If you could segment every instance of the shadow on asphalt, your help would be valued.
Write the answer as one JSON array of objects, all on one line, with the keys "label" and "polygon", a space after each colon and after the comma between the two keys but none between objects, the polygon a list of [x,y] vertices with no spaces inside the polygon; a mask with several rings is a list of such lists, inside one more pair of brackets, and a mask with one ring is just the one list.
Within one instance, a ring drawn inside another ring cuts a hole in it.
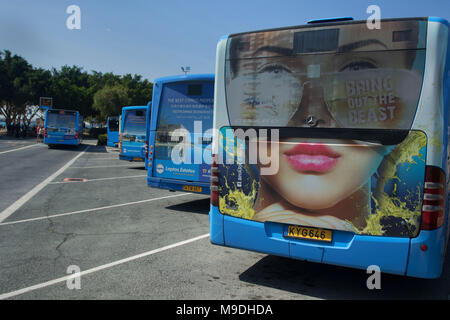
[{"label": "shadow on asphalt", "polygon": [[[450,259],[447,255],[441,278],[429,280],[381,273],[381,289],[369,290],[366,285],[369,274],[362,270],[322,264],[269,255],[263,258],[240,275],[239,279],[244,282],[269,287],[322,299],[343,299],[348,300],[387,299],[391,300],[400,299],[421,299],[446,300],[450,299]],[[268,299],[277,299],[277,297],[272,297]]]},{"label": "shadow on asphalt", "polygon": [[68,145],[53,145],[48,149],[57,150],[70,151],[75,152],[79,152],[83,151],[86,153],[106,153],[108,152],[105,146],[98,146],[90,144],[83,144],[83,143],[78,146]]},{"label": "shadow on asphalt", "polygon": [[188,212],[202,214],[209,214],[210,205],[210,201],[209,197],[204,199],[195,200],[187,202],[186,202],[179,204],[166,207],[166,209],[178,211]]},{"label": "shadow on asphalt", "polygon": [[141,167],[136,167],[138,166],[134,167],[130,167],[127,169],[140,170],[145,170],[145,165]]}]

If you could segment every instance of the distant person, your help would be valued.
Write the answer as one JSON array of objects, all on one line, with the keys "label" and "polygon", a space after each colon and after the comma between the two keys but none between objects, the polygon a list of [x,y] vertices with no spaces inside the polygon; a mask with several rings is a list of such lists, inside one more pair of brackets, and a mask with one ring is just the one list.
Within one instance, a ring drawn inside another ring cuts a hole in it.
[{"label": "distant person", "polygon": [[18,138],[19,138],[20,134],[20,124],[18,123],[16,123],[15,128],[15,137]]}]

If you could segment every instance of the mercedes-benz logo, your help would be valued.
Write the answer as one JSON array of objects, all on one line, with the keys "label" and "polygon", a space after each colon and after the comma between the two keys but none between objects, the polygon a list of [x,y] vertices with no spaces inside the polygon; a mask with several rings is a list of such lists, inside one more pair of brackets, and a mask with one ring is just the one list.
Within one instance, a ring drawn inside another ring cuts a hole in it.
[{"label": "mercedes-benz logo", "polygon": [[314,116],[308,116],[305,121],[308,126],[313,127],[317,125],[318,121]]}]

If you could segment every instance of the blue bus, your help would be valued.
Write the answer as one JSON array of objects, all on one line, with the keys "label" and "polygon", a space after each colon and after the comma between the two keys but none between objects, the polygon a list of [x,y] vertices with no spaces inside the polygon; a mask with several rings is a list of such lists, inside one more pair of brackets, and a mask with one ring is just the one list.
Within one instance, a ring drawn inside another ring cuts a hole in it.
[{"label": "blue bus", "polygon": [[154,85],[152,103],[152,114],[149,131],[148,166],[147,184],[151,187],[166,189],[174,191],[185,191],[206,194],[210,194],[210,179],[212,132],[214,84],[214,74],[199,74],[167,77],[156,79]]},{"label": "blue bus", "polygon": [[78,111],[54,109],[47,109],[45,113],[44,132],[44,143],[48,145],[49,149],[57,145],[68,145],[79,146],[82,142],[83,118]]},{"label": "blue bus", "polygon": [[118,147],[119,139],[119,119],[118,115],[113,117],[108,117],[107,120],[107,146],[114,147]]},{"label": "blue bus", "polygon": [[234,34],[221,39],[217,45],[214,129],[218,137],[214,141],[211,175],[210,240],[214,244],[315,262],[364,269],[374,265],[386,273],[425,278],[440,278],[445,258],[449,232],[448,212],[449,154],[448,142],[450,73],[449,22],[439,18],[406,18],[381,20],[381,28],[369,30],[365,22],[346,19],[316,20],[301,26]]},{"label": "blue bus", "polygon": [[144,162],[145,154],[146,122],[147,112],[150,112],[147,106],[129,106],[122,108],[121,123],[121,130],[119,136],[119,146],[120,150],[119,159],[131,161],[140,161]]}]

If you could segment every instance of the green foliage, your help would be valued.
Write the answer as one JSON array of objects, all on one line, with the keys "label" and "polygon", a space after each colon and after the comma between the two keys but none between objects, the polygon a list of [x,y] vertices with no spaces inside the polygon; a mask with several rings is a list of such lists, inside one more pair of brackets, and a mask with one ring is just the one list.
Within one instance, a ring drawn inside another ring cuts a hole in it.
[{"label": "green foliage", "polygon": [[102,121],[107,117],[119,115],[122,107],[128,105],[146,105],[152,98],[153,84],[139,75],[126,74],[122,76],[111,73],[102,73],[97,71],[87,72],[78,66],[64,66],[59,69],[54,68],[50,70],[34,67],[23,58],[17,55],[13,55],[9,50],[0,51],[0,116],[4,117],[8,127],[15,123],[28,123],[40,110],[35,106],[39,104],[39,97],[53,97],[53,108],[77,110],[86,118],[95,118]]},{"label": "green foliage", "polygon": [[98,146],[102,145],[106,145],[107,143],[107,134],[102,134],[98,136],[97,146],[98,144]]},{"label": "green foliage", "polygon": [[91,128],[87,130],[88,136],[93,139],[98,138],[99,135],[106,134],[107,132],[107,128]]},{"label": "green foliage", "polygon": [[129,97],[127,88],[122,85],[117,84],[113,86],[107,85],[95,93],[94,98],[93,109],[97,111],[99,115],[97,119],[101,121],[105,121],[108,116],[119,115],[123,106],[128,105],[130,99]]}]

